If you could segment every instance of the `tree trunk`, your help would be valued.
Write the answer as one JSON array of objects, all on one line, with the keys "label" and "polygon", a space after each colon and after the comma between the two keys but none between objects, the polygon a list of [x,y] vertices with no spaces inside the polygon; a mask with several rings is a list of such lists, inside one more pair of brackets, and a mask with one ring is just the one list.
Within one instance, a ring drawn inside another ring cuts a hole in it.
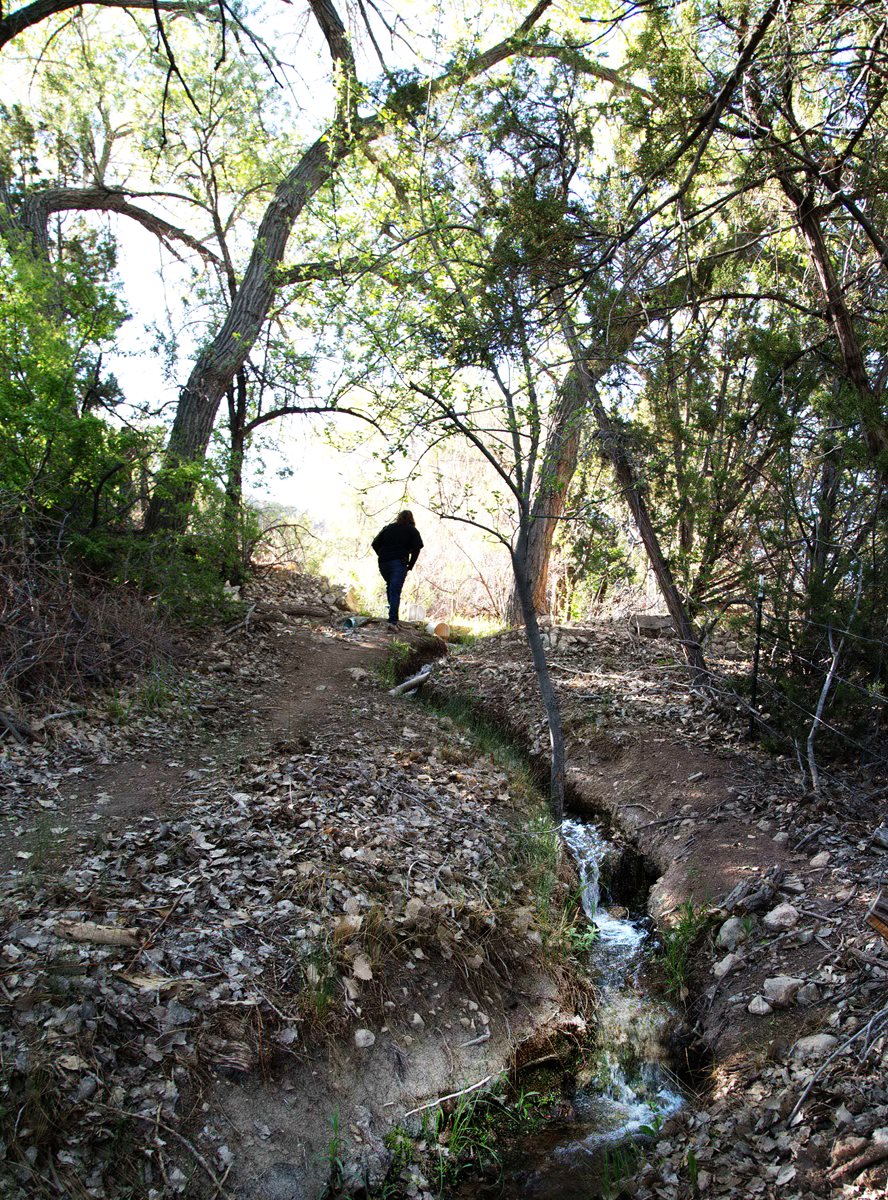
[{"label": "tree trunk", "polygon": [[569,315],[565,312],[562,323],[586,403],[593,413],[602,450],[610,462],[624,497],[631,511],[665,602],[684,650],[693,681],[700,682],[707,672],[699,640],[676,585],[669,564],[662,551],[647,505],[622,433],[614,426],[598,394],[595,380],[587,367],[587,357],[580,344]]},{"label": "tree trunk", "polygon": [[150,532],[160,529],[184,529],[197,485],[192,472],[176,480],[176,468],[204,460],[220,402],[239,369],[243,367],[267,317],[277,287],[275,275],[281,263],[293,225],[307,203],[328,180],[351,146],[347,141],[323,136],[305,153],[299,163],[279,185],[259,227],[253,251],[242,282],[220,331],[199,357],[181,394],[165,456],[164,472],[172,477],[168,485],[157,489],[147,512],[146,529]]},{"label": "tree trunk", "polygon": [[533,605],[528,576],[528,532],[526,519],[523,515],[516,546],[511,555],[516,590],[520,599],[527,640],[531,651],[536,677],[547,720],[550,737],[550,805],[553,819],[560,824],[564,814],[565,772],[565,754],[563,730],[558,700],[547,664],[536,612]]},{"label": "tree trunk", "polygon": [[888,430],[879,395],[871,383],[856,330],[833,265],[820,223],[812,194],[802,190],[788,171],[782,170],[777,173],[783,192],[794,208],[797,221],[826,302],[826,317],[834,332],[840,349],[845,375],[858,396],[858,414],[865,443],[881,479],[888,477]]},{"label": "tree trunk", "polygon": [[[568,371],[562,383],[546,444],[531,512],[527,565],[529,586],[535,613],[547,612],[548,571],[557,524],[563,514],[568,492],[576,470],[582,431],[588,412],[588,394],[575,367]],[[612,324],[605,353],[596,359],[587,359],[586,369],[595,385],[629,348],[651,316],[637,313]],[[513,587],[508,610],[508,619],[513,625],[523,622],[523,613],[517,587]]]},{"label": "tree trunk", "polygon": [[228,547],[226,567],[231,584],[242,584],[245,578],[246,554],[241,544],[241,517],[243,509],[243,470],[246,447],[247,387],[245,370],[240,369],[228,391],[229,424],[230,442],[228,471],[226,483],[223,523],[223,536]]},{"label": "tree trunk", "polygon": [[[181,393],[162,468],[165,478],[152,497],[145,523],[146,531],[185,529],[196,488],[195,472],[177,470],[203,461],[220,403],[237,371],[245,365],[269,312],[281,279],[280,269],[290,234],[307,204],[353,150],[382,136],[390,129],[385,116],[358,117],[357,107],[360,90],[344,25],[330,0],[310,0],[311,8],[327,40],[340,80],[337,117],[279,184],[259,226],[246,272],[222,327],[199,356]],[[461,84],[527,48],[525,38],[550,5],[552,0],[539,0],[514,34],[465,62],[457,70],[429,78],[421,89],[412,78],[387,96],[389,111],[405,116],[418,107],[425,109],[430,95],[439,94],[454,83]]]}]

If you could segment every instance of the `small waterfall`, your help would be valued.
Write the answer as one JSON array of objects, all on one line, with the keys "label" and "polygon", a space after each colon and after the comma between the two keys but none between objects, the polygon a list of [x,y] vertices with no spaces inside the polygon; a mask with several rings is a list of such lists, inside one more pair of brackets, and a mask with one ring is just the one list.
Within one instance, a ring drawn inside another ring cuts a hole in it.
[{"label": "small waterfall", "polygon": [[663,1003],[644,994],[639,981],[642,947],[648,934],[640,922],[610,912],[600,893],[601,862],[613,849],[596,824],[565,820],[561,830],[576,864],[581,883],[583,909],[600,934],[590,952],[590,964],[601,988],[601,1002],[597,1014],[597,1051],[593,1067],[580,1074],[573,1099],[576,1120],[552,1133],[530,1155],[534,1164],[519,1172],[521,1196],[538,1200],[587,1200],[598,1193],[605,1151],[650,1129],[654,1130],[684,1103],[669,1069],[666,1043],[677,1022],[677,1015]]}]

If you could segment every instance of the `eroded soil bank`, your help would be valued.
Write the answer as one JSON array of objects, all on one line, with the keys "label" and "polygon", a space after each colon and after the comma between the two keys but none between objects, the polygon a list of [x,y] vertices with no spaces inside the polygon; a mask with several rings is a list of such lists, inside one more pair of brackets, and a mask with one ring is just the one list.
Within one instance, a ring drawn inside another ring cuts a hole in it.
[{"label": "eroded soil bank", "polygon": [[[871,834],[884,817],[882,805],[849,785],[833,782],[821,798],[807,794],[791,764],[750,748],[740,727],[705,697],[690,695],[671,644],[634,639],[620,626],[601,626],[553,631],[548,635],[550,664],[559,685],[568,736],[569,783],[573,810],[606,817],[660,876],[650,895],[650,912],[662,929],[699,925],[677,984],[707,1069],[697,1101],[667,1124],[638,1170],[629,1164],[619,1192],[636,1197],[884,1196],[888,1174],[888,1052],[888,948],[863,920],[888,865],[886,850]],[[459,697],[502,722],[533,754],[544,756],[548,738],[522,636],[506,634],[471,647],[434,672],[437,700]]]},{"label": "eroded soil bank", "polygon": [[165,676],[163,696],[140,680],[95,704],[78,722],[55,724],[55,741],[7,751],[2,776],[7,814],[0,991],[3,1134],[6,1158],[0,1194],[11,1197],[236,1197],[252,1200],[299,1200],[384,1186],[431,1197],[438,1187],[417,1168],[401,1171],[390,1132],[395,1125],[418,1132],[437,1098],[491,1081],[518,1060],[530,1062],[583,1037],[589,998],[571,954],[571,929],[584,917],[569,897],[575,880],[532,791],[445,721],[387,693],[379,676],[391,653],[391,637],[372,625],[348,635],[328,620],[312,622],[285,610],[305,599],[306,581],[278,572],[260,585],[265,614],[192,648],[185,676]]},{"label": "eroded soil bank", "polygon": [[[230,1196],[250,1200],[290,1200],[370,1187],[433,1197],[443,1181],[403,1162],[395,1127],[418,1136],[436,1100],[585,1041],[591,993],[583,977],[575,881],[525,785],[454,727],[409,701],[390,699],[376,674],[391,654],[391,637],[370,625],[352,636],[291,611],[312,600],[311,582],[277,572],[258,585],[251,619],[192,648],[184,674],[137,680],[76,718],[48,725],[46,742],[5,750],[1,776],[5,815],[2,961],[3,1195],[14,1197]],[[789,765],[750,751],[729,721],[688,692],[669,644],[636,642],[622,629],[603,626],[549,637],[569,728],[572,802],[608,819],[631,850],[614,871],[620,887],[642,856],[658,877],[650,908],[663,927],[706,905],[715,910],[682,966],[686,1016],[711,1064],[700,1095],[662,1129],[610,1191],[641,1197],[883,1196],[888,1150],[884,1027],[888,953],[862,920],[886,861],[870,834],[881,814],[861,796],[837,789],[820,801],[803,795]],[[545,737],[523,641],[509,634],[467,649],[435,669],[437,692],[463,695],[512,729],[534,754],[545,751]],[[559,1116],[556,1087],[544,1115]]]}]

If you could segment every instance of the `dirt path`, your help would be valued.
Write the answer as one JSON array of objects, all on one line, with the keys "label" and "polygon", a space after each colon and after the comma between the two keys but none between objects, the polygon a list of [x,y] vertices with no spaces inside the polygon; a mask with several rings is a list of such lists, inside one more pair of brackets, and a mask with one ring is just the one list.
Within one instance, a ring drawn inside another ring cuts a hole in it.
[{"label": "dirt path", "polygon": [[323,627],[312,629],[296,622],[264,629],[251,640],[244,639],[233,649],[224,637],[216,646],[196,646],[195,660],[178,664],[186,672],[176,685],[184,698],[181,704],[147,714],[137,711],[120,726],[112,725],[101,709],[92,711],[93,741],[112,735],[97,752],[89,737],[80,736],[80,745],[56,742],[24,752],[11,750],[0,780],[6,791],[5,829],[0,829],[0,870],[29,869],[34,859],[60,858],[100,837],[125,830],[145,817],[175,813],[205,791],[209,778],[239,770],[254,755],[279,742],[306,743],[317,730],[339,729],[345,739],[352,735],[358,679],[351,672],[371,674],[385,661],[392,637],[373,627],[356,636],[343,637]]},{"label": "dirt path", "polygon": [[[205,648],[179,699],[161,714],[132,709],[129,727],[101,740],[86,722],[75,747],[49,747],[5,776],[17,789],[19,816],[7,839],[11,861],[0,907],[0,1052],[9,1069],[0,1086],[0,1130],[12,1165],[5,1197],[77,1195],[81,1182],[105,1198],[140,1195],[204,1197],[223,1191],[242,1200],[319,1196],[331,1169],[330,1138],[341,1125],[339,1156],[363,1179],[380,1184],[394,1157],[383,1140],[394,1118],[477,1079],[497,1078],[528,1038],[543,1047],[563,1030],[581,1031],[581,992],[566,965],[543,950],[570,890],[546,824],[517,809],[502,769],[428,712],[381,690],[372,674],[390,652],[391,636],[372,630],[354,638],[294,621],[280,621]],[[50,849],[40,849],[27,825],[42,813],[58,832]]]}]

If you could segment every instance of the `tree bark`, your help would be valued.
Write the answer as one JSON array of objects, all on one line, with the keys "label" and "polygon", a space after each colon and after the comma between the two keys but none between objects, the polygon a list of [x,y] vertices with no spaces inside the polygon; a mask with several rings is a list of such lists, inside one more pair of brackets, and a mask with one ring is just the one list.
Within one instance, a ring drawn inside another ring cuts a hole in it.
[{"label": "tree bark", "polygon": [[550,734],[550,805],[553,819],[560,824],[564,815],[565,775],[565,758],[564,737],[559,704],[547,663],[536,613],[532,600],[528,577],[528,561],[527,520],[523,516],[517,542],[511,556],[516,590],[521,604],[527,640],[530,648],[537,680]]},{"label": "tree bark", "polygon": [[642,487],[638,479],[622,433],[611,420],[598,394],[597,382],[587,367],[587,356],[580,344],[569,315],[565,311],[562,324],[586,404],[593,414],[602,451],[610,462],[625,500],[631,511],[664,600],[683,648],[693,681],[700,682],[708,674],[698,637],[674,580],[670,566],[663,552],[650,515]]},{"label": "tree bark", "polygon": [[[271,308],[280,280],[280,269],[287,242],[304,207],[354,149],[376,140],[389,129],[384,115],[359,119],[356,111],[358,87],[344,26],[329,0],[310,0],[314,15],[322,29],[340,73],[340,96],[337,116],[327,131],[310,147],[278,187],[262,218],[243,280],[221,328],[197,360],[181,393],[163,465],[166,482],[155,490],[146,518],[146,531],[185,529],[196,486],[193,471],[177,477],[177,468],[204,460],[219,405],[235,373],[245,364]],[[413,81],[392,91],[387,107],[394,113],[417,105],[455,83],[462,84],[521,50],[526,36],[553,1],[540,0],[512,36],[470,59],[457,70],[433,78],[421,89]]]},{"label": "tree bark", "polygon": [[[562,516],[569,488],[576,470],[580,439],[588,411],[589,385],[594,390],[607,371],[624,357],[641,331],[651,322],[684,302],[709,279],[722,252],[716,252],[701,262],[693,276],[685,275],[654,288],[635,302],[631,309],[609,321],[606,345],[597,356],[584,352],[584,367],[588,382],[581,384],[576,365],[567,373],[561,387],[542,461],[537,490],[532,504],[528,559],[529,582],[536,613],[546,612],[547,606],[548,570],[557,523]],[[517,591],[513,588],[507,614],[513,624],[521,621],[521,606]]]},{"label": "tree bark", "polygon": [[787,170],[779,170],[777,176],[783,191],[795,210],[796,219],[816,274],[826,305],[826,317],[833,329],[838,343],[846,377],[858,396],[858,414],[866,446],[881,478],[888,478],[888,428],[882,408],[881,398],[873,386],[868,374],[856,329],[833,265],[811,192],[804,191]]},{"label": "tree bark", "polygon": [[147,10],[153,12],[179,13],[192,16],[205,11],[202,6],[189,3],[180,3],[175,0],[35,0],[0,19],[0,49],[20,33],[53,15],[80,7],[86,4],[98,7]]}]

